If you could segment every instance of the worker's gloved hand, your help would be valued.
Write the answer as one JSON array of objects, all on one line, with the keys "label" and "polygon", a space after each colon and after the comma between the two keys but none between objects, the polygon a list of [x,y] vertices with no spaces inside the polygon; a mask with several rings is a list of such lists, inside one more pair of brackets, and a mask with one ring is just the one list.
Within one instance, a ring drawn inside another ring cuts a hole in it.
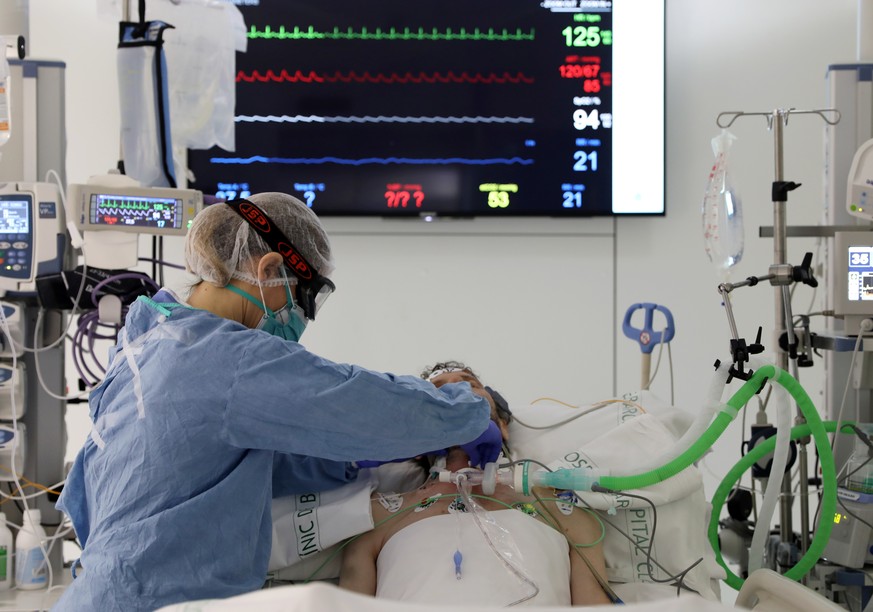
[{"label": "worker's gloved hand", "polygon": [[460,446],[466,452],[469,457],[470,466],[484,468],[485,464],[495,462],[499,456],[502,446],[502,435],[496,423],[491,420],[487,429],[476,439]]}]

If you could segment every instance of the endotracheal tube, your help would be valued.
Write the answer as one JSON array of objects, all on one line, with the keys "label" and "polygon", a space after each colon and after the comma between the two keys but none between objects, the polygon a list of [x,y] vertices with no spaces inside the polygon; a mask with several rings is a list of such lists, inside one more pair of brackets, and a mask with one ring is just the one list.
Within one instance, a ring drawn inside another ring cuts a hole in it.
[{"label": "endotracheal tube", "polygon": [[481,485],[484,494],[491,495],[495,490],[497,484],[507,485],[528,496],[534,487],[550,487],[560,490],[590,491],[601,477],[601,471],[584,468],[560,469],[549,471],[545,469],[531,470],[529,461],[522,461],[514,470],[498,471],[495,463],[487,464],[483,471],[473,470],[458,472],[439,472],[439,479],[443,482],[453,482],[459,485],[462,480],[474,485]]}]

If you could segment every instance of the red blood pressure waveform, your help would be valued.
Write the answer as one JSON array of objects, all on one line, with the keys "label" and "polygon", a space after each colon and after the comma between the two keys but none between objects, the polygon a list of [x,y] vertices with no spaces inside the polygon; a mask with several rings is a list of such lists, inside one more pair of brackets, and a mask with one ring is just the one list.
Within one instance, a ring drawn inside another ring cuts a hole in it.
[{"label": "red blood pressure waveform", "polygon": [[320,74],[313,71],[305,73],[299,70],[291,74],[284,69],[277,74],[272,70],[268,70],[264,73],[254,70],[250,73],[239,71],[236,77],[236,82],[245,82],[338,83],[404,84],[446,84],[450,83],[491,84],[534,84],[534,79],[520,72],[513,75],[505,71],[502,75],[492,73],[484,74],[478,73],[470,74],[465,71],[459,74],[452,71],[427,73],[421,72],[416,74],[409,72],[403,74],[395,73],[386,74],[380,73],[372,74],[367,71],[360,73],[350,71],[345,73],[337,71],[332,74],[324,73]]}]

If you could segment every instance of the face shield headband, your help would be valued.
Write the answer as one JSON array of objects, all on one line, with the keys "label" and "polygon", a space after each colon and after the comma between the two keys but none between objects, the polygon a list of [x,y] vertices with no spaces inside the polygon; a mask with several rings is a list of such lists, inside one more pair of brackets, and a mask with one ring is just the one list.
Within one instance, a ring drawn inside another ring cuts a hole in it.
[{"label": "face shield headband", "polygon": [[263,239],[271,249],[282,257],[286,266],[297,279],[297,301],[308,320],[313,320],[323,302],[335,289],[334,283],[328,278],[321,276],[284,234],[275,225],[266,213],[252,202],[243,199],[224,202],[246,221]]}]

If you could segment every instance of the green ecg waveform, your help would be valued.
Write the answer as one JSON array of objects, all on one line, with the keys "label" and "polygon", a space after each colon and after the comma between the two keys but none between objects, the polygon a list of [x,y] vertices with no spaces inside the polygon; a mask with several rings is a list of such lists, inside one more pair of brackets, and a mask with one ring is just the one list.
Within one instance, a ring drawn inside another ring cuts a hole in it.
[{"label": "green ecg waveform", "polygon": [[312,26],[288,29],[281,25],[277,31],[266,25],[262,31],[252,25],[247,35],[251,39],[310,40],[324,39],[347,40],[411,40],[434,41],[440,40],[449,41],[496,41],[500,42],[517,41],[534,41],[534,28],[524,33],[519,27],[513,32],[506,29],[496,30],[489,28],[485,30],[460,28],[454,32],[451,27],[444,30],[419,28],[388,29],[376,28],[369,31],[365,26],[358,30],[352,28],[342,29],[336,27],[331,30],[324,31],[318,30]]},{"label": "green ecg waveform", "polygon": [[100,204],[102,208],[111,207],[128,210],[150,210],[153,208],[156,210],[161,210],[162,208],[160,205],[154,206],[149,203],[108,200]]}]

